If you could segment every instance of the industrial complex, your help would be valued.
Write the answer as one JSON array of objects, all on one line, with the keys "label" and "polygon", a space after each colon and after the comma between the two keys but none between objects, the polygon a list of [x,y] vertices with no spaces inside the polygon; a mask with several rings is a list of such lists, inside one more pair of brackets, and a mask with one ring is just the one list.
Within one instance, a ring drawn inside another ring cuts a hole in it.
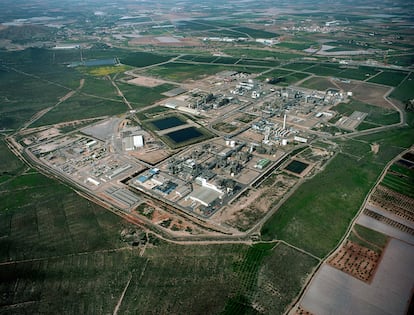
[{"label": "industrial complex", "polygon": [[[184,215],[187,219],[216,226],[220,232],[238,233],[239,223],[234,223],[235,217],[243,216],[242,197],[256,189],[271,173],[280,168],[298,178],[305,176],[331,156],[330,152],[322,147],[316,148],[308,145],[313,141],[332,135],[326,132],[326,127],[342,125],[340,130],[354,130],[363,120],[367,113],[356,112],[333,123],[328,122],[337,114],[333,108],[336,104],[347,101],[351,93],[338,89],[329,89],[325,91],[311,90],[294,86],[280,87],[274,84],[278,78],[259,80],[252,74],[234,71],[223,71],[199,81],[189,89],[183,86],[167,92],[168,98],[160,102],[155,109],[140,112],[132,111],[124,115],[101,120],[70,134],[53,133],[46,136],[41,132],[25,135],[23,142],[27,145],[27,152],[40,163],[58,175],[65,178],[108,205],[138,218],[142,217],[150,203],[161,211],[173,211],[176,216]],[[296,181],[286,178],[281,181],[279,195],[287,192]],[[255,217],[264,215],[267,211],[259,211]],[[307,153],[303,156],[297,155],[305,149]]]}]

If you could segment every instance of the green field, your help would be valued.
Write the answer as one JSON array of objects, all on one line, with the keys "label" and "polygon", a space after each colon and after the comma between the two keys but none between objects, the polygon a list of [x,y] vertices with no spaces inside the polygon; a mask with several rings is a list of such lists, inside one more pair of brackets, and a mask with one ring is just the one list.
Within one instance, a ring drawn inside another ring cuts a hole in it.
[{"label": "green field", "polygon": [[260,301],[260,305],[264,307],[268,313],[277,314],[282,314],[287,311],[286,306],[298,295],[300,288],[304,285],[306,278],[316,266],[318,261],[311,257],[281,243],[272,250],[272,254],[264,257],[263,264],[260,270],[258,278],[258,289],[255,295],[256,299]]},{"label": "green field", "polygon": [[341,71],[336,75],[340,77],[355,80],[364,80],[374,75],[379,73],[379,70],[376,69],[372,67],[360,66],[361,67],[352,68],[348,68]]},{"label": "green field", "polygon": [[[36,112],[53,105],[57,103],[59,98],[62,97],[69,92],[69,89],[62,87],[30,75],[26,75],[10,70],[5,69],[0,66],[0,90],[2,91],[0,97],[0,129],[4,128],[8,129],[18,127],[36,113]],[[61,75],[65,76],[65,71],[62,69]],[[76,74],[71,77],[77,80]],[[69,71],[70,77],[73,73]],[[79,85],[79,81],[75,82]]]},{"label": "green field", "polygon": [[172,55],[169,56],[165,55],[160,55],[151,53],[143,52],[136,52],[128,55],[123,58],[121,58],[121,63],[124,64],[131,66],[138,67],[144,67],[154,65],[160,63],[165,62],[176,56]]},{"label": "green field", "polygon": [[412,72],[411,72],[408,78],[403,82],[392,92],[390,96],[399,100],[403,102],[414,98],[414,73]]},{"label": "green field", "polygon": [[254,38],[273,38],[279,36],[278,34],[256,29],[254,29],[246,27],[235,27],[237,28],[233,28],[233,30],[243,33]]},{"label": "green field", "polygon": [[338,65],[334,64],[319,64],[317,65],[316,65],[306,69],[306,71],[314,74],[320,76],[331,76],[335,77],[338,76],[338,75],[341,70]]},{"label": "green field", "polygon": [[176,87],[173,85],[168,84],[164,84],[152,88],[121,83],[118,82],[117,84],[120,90],[121,90],[125,97],[131,104],[135,108],[139,108],[147,106],[152,104],[166,97],[160,94],[166,92]]},{"label": "green field", "polygon": [[276,60],[286,60],[303,57],[303,55],[295,53],[280,52],[276,50],[254,49],[244,49],[246,48],[238,49],[231,48],[229,49],[223,49],[223,52],[230,55],[234,57],[241,57],[248,58],[261,59],[272,58]]},{"label": "green field", "polygon": [[231,66],[208,64],[170,63],[159,66],[146,70],[147,74],[169,80],[177,82],[181,82],[192,79],[192,80],[201,79],[209,75],[212,75],[225,70],[229,70],[249,72],[258,72],[262,69],[258,68],[255,68],[239,66]]},{"label": "green field", "polygon": [[390,238],[379,232],[370,229],[360,225],[356,224],[353,229],[352,233],[350,235],[349,240],[362,246],[370,249],[380,254],[387,244]]},{"label": "green field", "polygon": [[310,77],[309,79],[303,82],[300,86],[303,87],[310,89],[316,89],[314,90],[324,91],[328,89],[337,89],[337,88],[329,79],[322,77]]},{"label": "green field", "polygon": [[388,125],[398,123],[400,120],[399,114],[396,110],[386,109],[378,106],[370,105],[353,99],[348,103],[343,103],[339,104],[332,108],[335,111],[344,116],[350,116],[354,111],[358,111],[363,112],[368,114],[364,121],[369,123],[373,123],[372,127],[375,127],[375,125]]},{"label": "green field", "polygon": [[392,86],[397,86],[403,81],[405,77],[407,77],[408,72],[397,71],[393,71],[383,70],[382,72],[373,78],[367,81],[374,83],[382,84]]},{"label": "green field", "polygon": [[276,78],[285,77],[293,73],[293,72],[287,70],[277,69],[275,70],[271,70],[270,72],[266,72],[266,73],[256,78],[263,80],[269,78]]},{"label": "green field", "polygon": [[283,68],[294,70],[302,71],[306,71],[309,68],[315,65],[315,63],[300,62],[296,62],[294,63],[290,63],[283,66]]},{"label": "green field", "polygon": [[390,168],[385,176],[382,181],[381,184],[397,192],[414,198],[414,171],[411,169],[401,166],[402,165],[393,164]]},{"label": "green field", "polygon": [[65,121],[69,121],[88,118],[97,117],[108,115],[117,115],[126,112],[128,109],[127,105],[120,100],[118,101],[103,99],[98,96],[77,95],[77,94],[59,105],[50,111],[44,116],[33,124],[33,126],[39,126],[53,124]]},{"label": "green field", "polygon": [[359,208],[380,170],[378,166],[361,169],[362,162],[357,163],[355,159],[339,153],[326,167],[325,171],[317,175],[311,180],[302,184],[292,197],[288,200],[264,226],[262,230],[263,239],[281,239],[306,250],[319,257],[323,257],[338,243],[345,231],[348,224]]}]

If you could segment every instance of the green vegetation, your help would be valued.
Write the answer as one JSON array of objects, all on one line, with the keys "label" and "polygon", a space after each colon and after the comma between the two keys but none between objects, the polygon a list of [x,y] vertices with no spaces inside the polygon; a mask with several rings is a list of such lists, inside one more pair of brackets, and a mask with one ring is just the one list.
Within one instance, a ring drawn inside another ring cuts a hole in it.
[{"label": "green vegetation", "polygon": [[379,70],[376,69],[371,67],[361,66],[359,67],[351,68],[347,68],[338,73],[338,76],[344,78],[356,80],[364,80],[379,73]]},{"label": "green vegetation", "polygon": [[342,70],[340,70],[338,65],[336,64],[319,64],[317,65],[316,65],[306,69],[307,72],[310,72],[316,75],[321,76],[338,76],[338,73]]},{"label": "green vegetation", "polygon": [[[368,122],[380,125],[388,125],[398,123],[400,119],[399,114],[397,111],[391,109],[387,109],[377,106],[371,105],[364,103],[358,101],[353,99],[348,103],[343,103],[339,104],[332,108],[334,110],[340,114],[344,116],[350,116],[354,111],[358,111],[363,112],[369,114],[365,119],[366,122]],[[375,127],[375,125],[372,126]]]},{"label": "green vegetation", "polygon": [[136,67],[144,67],[161,63],[165,62],[177,56],[173,56],[160,55],[151,53],[143,52],[136,52],[128,55],[123,58],[121,58],[121,63],[124,64]]},{"label": "green vegetation", "polygon": [[312,46],[312,45],[316,43],[306,42],[283,42],[281,43],[276,46],[281,47],[282,47],[294,50],[305,50]]},{"label": "green vegetation", "polygon": [[292,73],[291,71],[279,69],[274,69],[276,70],[271,70],[270,72],[266,72],[266,73],[258,77],[258,79],[275,78],[284,77]]},{"label": "green vegetation", "polygon": [[226,133],[230,133],[236,130],[237,128],[237,126],[235,126],[226,122],[220,122],[212,126],[215,130]]},{"label": "green vegetation", "polygon": [[387,85],[392,86],[397,86],[406,78],[408,74],[408,72],[383,70],[383,71],[376,76],[367,81],[369,81],[369,82]]},{"label": "green vegetation", "polygon": [[412,71],[409,76],[392,92],[390,96],[403,102],[408,101],[406,100],[414,99],[414,74]]},{"label": "green vegetation", "polygon": [[404,176],[403,174],[394,172],[388,172],[385,176],[381,183],[383,185],[397,192],[408,196],[414,198],[414,189],[413,191],[414,183],[414,177],[412,173],[411,176]]},{"label": "green vegetation", "polygon": [[236,27],[238,28],[233,28],[233,30],[243,33],[251,37],[256,38],[273,38],[279,36],[278,34],[265,31],[261,30],[244,27]]},{"label": "green vegetation", "polygon": [[258,278],[258,288],[255,297],[265,309],[273,314],[283,314],[286,310],[287,305],[299,294],[301,288],[304,284],[307,277],[317,265],[318,261],[311,257],[281,243],[276,246],[272,251],[271,255],[266,255],[263,261],[263,265],[260,270]]},{"label": "green vegetation", "polygon": [[297,62],[295,63],[290,63],[283,66],[283,68],[294,70],[302,71],[306,71],[309,68],[315,65],[315,63],[301,62]]},{"label": "green vegetation", "polygon": [[146,73],[150,75],[161,77],[164,79],[171,80],[176,82],[180,82],[191,79],[198,79],[226,70],[242,71],[251,73],[252,72],[258,72],[260,68],[247,68],[240,66],[229,66],[209,64],[194,64],[180,63],[177,62],[173,63],[169,63],[146,70]]},{"label": "green vegetation", "polygon": [[295,53],[291,53],[281,52],[275,50],[259,49],[236,49],[233,48],[229,49],[224,49],[223,52],[232,56],[236,57],[236,56],[240,57],[262,59],[288,60],[291,59],[303,57],[303,55]]},{"label": "green vegetation", "polygon": [[328,78],[320,77],[310,77],[309,79],[303,82],[300,86],[310,89],[314,89],[316,90],[323,91],[329,89],[337,89],[337,88]]},{"label": "green vegetation", "polygon": [[[369,190],[375,181],[381,170],[381,166],[372,163],[372,155],[369,146],[362,146],[358,143],[344,149],[351,152],[355,157],[340,153],[327,165],[325,170],[300,186],[291,198],[287,200],[271,219],[263,226],[262,235],[264,239],[281,239],[306,250],[320,257],[324,257],[337,244],[344,233],[348,224],[358,210]],[[361,149],[362,156],[358,156],[358,149]]]},{"label": "green vegetation", "polygon": [[147,106],[152,104],[166,97],[161,94],[174,88],[175,86],[168,84],[163,84],[152,88],[121,83],[117,82],[119,89],[121,90],[125,97],[131,104],[135,108],[139,108]]},{"label": "green vegetation", "polygon": [[113,101],[96,96],[89,96],[80,94],[82,95],[76,95],[70,98],[53,109],[35,123],[34,126],[39,126],[52,124],[64,121],[68,121],[110,115],[116,115],[127,111],[128,107],[121,100],[117,101]]},{"label": "green vegetation", "polygon": [[362,246],[370,249],[380,254],[387,244],[389,239],[387,236],[381,233],[365,227],[360,225],[356,224],[351,234],[350,235],[349,240]]},{"label": "green vegetation", "polygon": [[3,138],[1,136],[0,141],[0,157],[1,155],[0,164],[0,187],[3,182],[19,174],[24,168],[23,163],[13,154],[11,152],[8,148]]}]

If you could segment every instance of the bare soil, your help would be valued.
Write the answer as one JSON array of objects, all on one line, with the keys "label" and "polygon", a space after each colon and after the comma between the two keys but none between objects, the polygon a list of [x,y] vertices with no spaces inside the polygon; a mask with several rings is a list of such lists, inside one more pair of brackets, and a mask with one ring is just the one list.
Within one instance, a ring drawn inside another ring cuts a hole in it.
[{"label": "bare soil", "polygon": [[353,81],[352,83],[348,83],[336,82],[341,89],[345,91],[353,91],[353,98],[357,100],[368,104],[377,106],[385,108],[392,108],[389,102],[386,101],[383,96],[391,89],[388,87],[380,86],[369,83],[361,82],[357,82]]},{"label": "bare soil", "polygon": [[370,282],[374,274],[378,263],[380,259],[380,255],[374,251],[367,248],[359,245],[348,240],[339,250],[333,257],[328,260],[328,264],[352,276],[365,282]]},{"label": "bare soil", "polygon": [[127,81],[130,84],[147,87],[156,87],[163,84],[165,82],[151,77],[139,76],[135,78]]}]

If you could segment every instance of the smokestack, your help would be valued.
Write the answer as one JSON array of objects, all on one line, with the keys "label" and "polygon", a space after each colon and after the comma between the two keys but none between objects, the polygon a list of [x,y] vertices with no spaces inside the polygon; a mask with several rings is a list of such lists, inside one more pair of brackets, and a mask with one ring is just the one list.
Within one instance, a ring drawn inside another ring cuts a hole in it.
[{"label": "smokestack", "polygon": [[285,112],[284,117],[283,126],[283,130],[287,129],[286,128],[286,120],[287,116]]}]

